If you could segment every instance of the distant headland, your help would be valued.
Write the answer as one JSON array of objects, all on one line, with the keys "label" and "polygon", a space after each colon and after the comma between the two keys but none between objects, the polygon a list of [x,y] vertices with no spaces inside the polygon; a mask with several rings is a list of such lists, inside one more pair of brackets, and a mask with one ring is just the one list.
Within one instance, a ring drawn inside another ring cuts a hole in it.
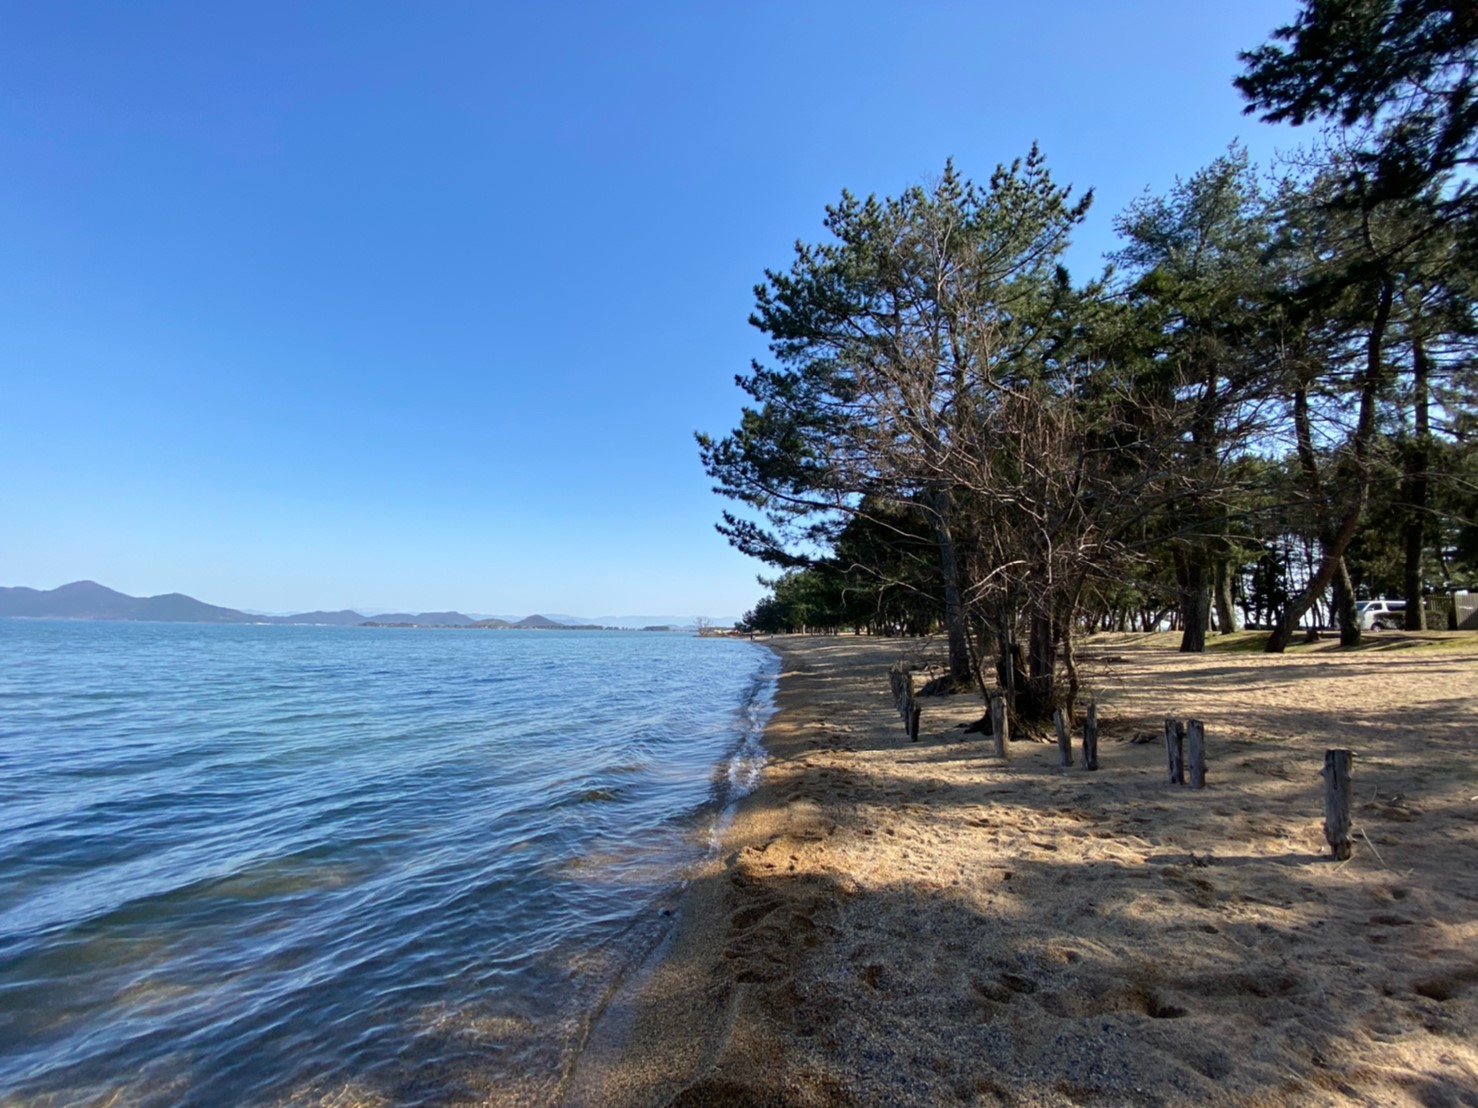
[{"label": "distant headland", "polygon": [[0,617],[88,620],[385,627],[429,627],[471,629],[543,630],[635,630],[670,631],[697,630],[705,626],[730,622],[694,617],[608,617],[597,621],[567,616],[553,618],[535,614],[521,619],[473,616],[454,611],[410,613],[398,612],[363,614],[354,610],[316,611],[285,615],[265,615],[209,604],[178,592],[148,597],[133,597],[86,579],[45,591],[27,587],[0,587]]}]

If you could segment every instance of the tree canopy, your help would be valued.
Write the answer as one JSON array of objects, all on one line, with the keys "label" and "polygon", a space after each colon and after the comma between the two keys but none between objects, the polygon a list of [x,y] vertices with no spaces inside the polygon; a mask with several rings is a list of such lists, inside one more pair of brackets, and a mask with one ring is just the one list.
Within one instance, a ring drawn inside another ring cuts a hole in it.
[{"label": "tree canopy", "polygon": [[736,379],[752,399],[728,435],[698,435],[701,458],[719,493],[735,502],[718,527],[739,548],[785,571],[747,622],[756,629],[939,631],[947,637],[954,677],[1005,688],[1019,719],[1040,719],[1077,692],[1074,637],[1100,627],[1179,625],[1183,650],[1204,650],[1208,632],[1255,621],[1270,626],[1269,650],[1282,651],[1300,622],[1339,622],[1344,642],[1358,641],[1357,596],[1400,587],[1419,626],[1424,591],[1474,576],[1475,282],[1474,225],[1467,174],[1478,133],[1473,84],[1478,5],[1437,0],[1306,0],[1294,21],[1249,53],[1237,85],[1266,119],[1324,123],[1327,132],[1296,172],[1263,177],[1239,148],[1120,215],[1113,271],[1075,282],[1061,260],[1092,199],[1056,182],[1036,147],[977,185],[948,162],[939,177],[888,199],[844,193],[825,213],[821,241],[797,244],[788,269],[765,271],[750,322],[767,336],[770,358]]}]

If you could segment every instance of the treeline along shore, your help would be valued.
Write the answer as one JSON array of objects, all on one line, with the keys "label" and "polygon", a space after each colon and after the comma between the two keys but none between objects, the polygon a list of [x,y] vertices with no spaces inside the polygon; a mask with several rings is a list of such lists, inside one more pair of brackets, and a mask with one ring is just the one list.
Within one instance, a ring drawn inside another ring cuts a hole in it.
[{"label": "treeline along shore", "polygon": [[[892,198],[844,192],[785,265],[762,273],[751,317],[769,352],[736,379],[749,398],[731,431],[697,436],[703,467],[731,505],[718,530],[778,574],[740,630],[844,632],[773,640],[784,661],[764,777],[689,890],[668,952],[610,1007],[566,1084],[567,1103],[641,1105],[1460,1104],[1478,1088],[1477,774],[1468,761],[1478,649],[1455,625],[1478,586],[1478,189],[1478,17],[1449,0],[1303,0],[1267,43],[1243,53],[1235,86],[1262,120],[1310,126],[1318,136],[1266,175],[1233,143],[1224,156],[1120,213],[1108,266],[1084,281],[1064,263],[1093,195],[1059,183],[1035,146],[979,184],[954,166]],[[1090,709],[1098,726],[1096,769],[1072,749]],[[1374,644],[1361,602],[1380,598],[1388,626]],[[984,695],[993,701],[991,740],[977,737]],[[1181,729],[1190,737],[1190,775],[1175,761]],[[939,678],[916,690],[910,674],[928,664]]]},{"label": "treeline along shore", "polygon": [[[1100,718],[1099,768],[1061,767],[1057,744],[1019,740],[996,758],[987,739],[962,729],[981,714],[977,695],[922,695],[919,740],[910,742],[894,707],[887,672],[900,659],[917,669],[947,662],[944,647],[847,635],[771,638],[783,661],[763,780],[724,833],[720,853],[688,885],[669,946],[607,1009],[563,1090],[567,1105],[1464,1104],[1478,1085],[1478,842],[1473,815],[1478,776],[1468,756],[1478,664],[1475,636],[1429,634],[1352,652],[1321,642],[1276,659],[1226,643],[1197,656],[1178,653],[1175,634],[1093,636],[1081,660]],[[1331,744],[1355,750],[1354,855],[1336,863],[1324,838],[1322,764]],[[1162,729],[1166,716],[1204,722],[1208,771],[1204,789],[1168,783]]]},{"label": "treeline along shore", "polygon": [[825,211],[821,240],[798,242],[788,266],[764,271],[751,316],[770,353],[737,379],[750,400],[731,432],[698,436],[702,460],[718,491],[737,505],[718,525],[736,547],[780,571],[772,592],[743,621],[752,629],[853,628],[946,635],[951,680],[1002,688],[1013,719],[1039,727],[1080,691],[1073,644],[1090,630],[1176,627],[1183,652],[1204,652],[1209,634],[1262,624],[1268,653],[1283,653],[1302,631],[1336,628],[1343,645],[1356,646],[1369,628],[1360,600],[1402,597],[1405,630],[1453,624],[1452,595],[1478,585],[1478,314],[1478,196],[1470,172],[1478,153],[1478,18],[1445,0],[1304,0],[1268,43],[1245,52],[1235,82],[1249,112],[1267,121],[1309,125],[1310,142],[1265,173],[1239,147],[1118,214],[1118,245],[1087,280],[1066,269],[1067,250],[1093,195],[1059,182],[1036,147],[977,183],[949,163],[929,182],[883,198],[845,193]]}]

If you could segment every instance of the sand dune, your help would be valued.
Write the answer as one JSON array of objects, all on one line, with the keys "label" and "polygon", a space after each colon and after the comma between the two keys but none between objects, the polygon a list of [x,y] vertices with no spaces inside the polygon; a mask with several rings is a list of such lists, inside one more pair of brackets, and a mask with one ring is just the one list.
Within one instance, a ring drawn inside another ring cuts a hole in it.
[{"label": "sand dune", "polygon": [[[923,663],[934,652],[915,643],[844,638],[776,639],[784,664],[764,780],[728,831],[721,857],[691,882],[672,941],[603,1019],[567,1089],[567,1104],[1047,1104],[1478,1104],[1478,644],[1442,642],[1435,648],[1265,656],[1238,652],[1180,656],[1166,637],[1089,639],[1085,669],[1102,708],[1101,769],[1059,769],[1056,746],[1014,741],[1005,764],[988,754],[989,742],[954,729],[981,714],[976,697],[927,698],[920,742],[908,744],[888,694],[887,666],[902,655]],[[1335,864],[1322,837],[1321,761],[1330,745],[1356,750],[1356,853]],[[1170,715],[1205,720],[1211,759],[1205,791],[1166,784],[1163,745],[1127,741]]]}]

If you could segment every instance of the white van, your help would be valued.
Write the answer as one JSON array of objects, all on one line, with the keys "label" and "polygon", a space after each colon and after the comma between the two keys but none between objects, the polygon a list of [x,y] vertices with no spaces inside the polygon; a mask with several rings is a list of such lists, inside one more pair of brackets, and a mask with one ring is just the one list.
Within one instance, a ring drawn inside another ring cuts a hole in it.
[{"label": "white van", "polygon": [[1397,630],[1404,626],[1405,601],[1380,598],[1356,602],[1358,626],[1364,630]]}]

